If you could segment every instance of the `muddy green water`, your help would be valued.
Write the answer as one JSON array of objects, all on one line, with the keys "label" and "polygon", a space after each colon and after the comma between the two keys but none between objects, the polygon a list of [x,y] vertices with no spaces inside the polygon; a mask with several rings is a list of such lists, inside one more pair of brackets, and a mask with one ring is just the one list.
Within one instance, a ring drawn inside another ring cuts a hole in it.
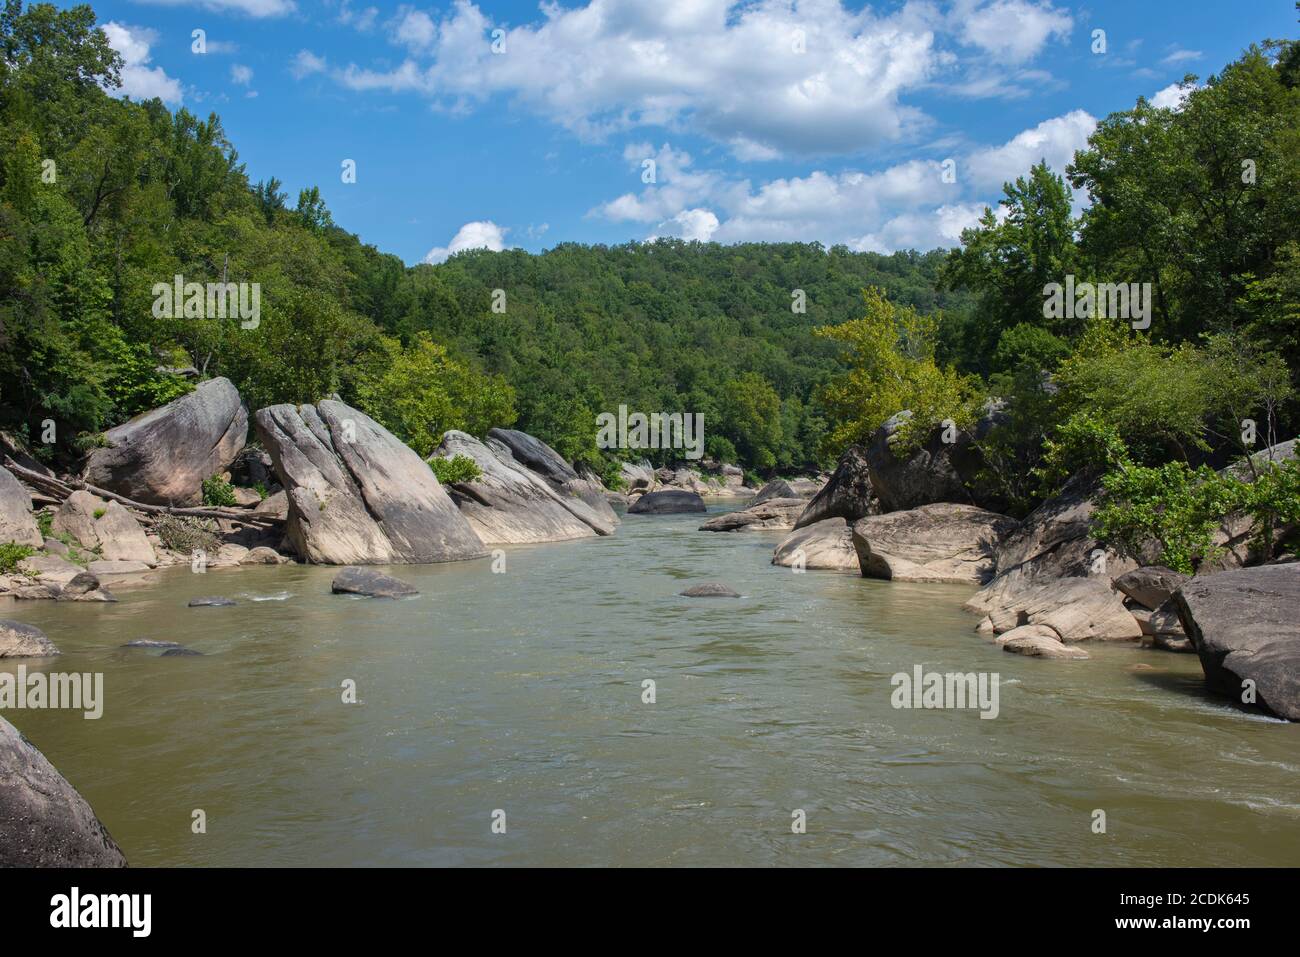
[{"label": "muddy green water", "polygon": [[[1196,657],[1141,650],[1132,645],[1089,646],[1090,662],[1047,662],[1004,653],[977,637],[960,605],[970,589],[875,582],[832,572],[795,573],[768,564],[776,534],[696,532],[700,517],[628,517],[614,538],[508,549],[505,574],[493,574],[490,561],[395,569],[422,590],[419,599],[391,602],[330,596],[331,569],[304,567],[162,572],[149,587],[118,587],[118,605],[0,601],[0,614],[38,624],[65,652],[44,670],[104,672],[106,707],[98,722],[71,712],[5,712],[85,795],[134,865],[1300,865],[1300,726],[1237,712],[1203,693]],[[1000,717],[983,721],[976,710],[894,710],[890,676],[919,664],[929,671],[987,671],[1001,674]],[[137,637],[180,641],[206,657],[168,657],[118,647]],[[725,580],[746,595],[740,600],[678,598],[676,592],[700,580]],[[237,608],[186,608],[189,598],[213,593],[237,599]],[[357,682],[359,704],[341,702],[343,680]],[[207,834],[190,831],[194,808],[207,812]],[[793,810],[806,811],[807,833],[791,833]],[[1106,811],[1106,834],[1092,833],[1093,809]],[[656,704],[642,703],[644,679],[656,681]],[[506,834],[491,831],[496,809],[506,811]]]}]

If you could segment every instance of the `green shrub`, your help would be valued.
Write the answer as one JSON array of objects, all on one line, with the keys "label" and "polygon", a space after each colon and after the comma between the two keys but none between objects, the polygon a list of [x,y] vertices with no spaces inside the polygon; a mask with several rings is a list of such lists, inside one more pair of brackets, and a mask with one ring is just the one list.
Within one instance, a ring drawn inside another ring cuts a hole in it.
[{"label": "green shrub", "polygon": [[11,542],[0,543],[0,573],[11,574],[17,570],[18,563],[34,554],[36,550],[30,546]]},{"label": "green shrub", "polygon": [[457,455],[450,459],[436,457],[428,461],[431,469],[441,484],[449,484],[471,482],[477,480],[482,474],[481,470],[472,458],[462,455]]},{"label": "green shrub", "polygon": [[206,506],[225,507],[231,507],[237,505],[232,485],[218,475],[204,480],[202,484],[203,501]]}]

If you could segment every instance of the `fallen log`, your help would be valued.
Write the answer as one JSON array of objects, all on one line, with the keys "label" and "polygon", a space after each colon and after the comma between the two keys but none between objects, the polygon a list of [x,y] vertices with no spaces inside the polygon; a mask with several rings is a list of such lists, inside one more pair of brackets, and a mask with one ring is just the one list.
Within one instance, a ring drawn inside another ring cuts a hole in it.
[{"label": "fallen log", "polygon": [[10,456],[5,457],[5,467],[15,475],[38,490],[61,501],[67,498],[73,491],[83,490],[102,498],[111,500],[147,515],[171,515],[217,519],[258,527],[272,528],[281,525],[283,520],[272,516],[255,514],[248,510],[211,507],[182,507],[155,505],[140,503],[77,479],[62,480],[36,472],[19,464]]}]

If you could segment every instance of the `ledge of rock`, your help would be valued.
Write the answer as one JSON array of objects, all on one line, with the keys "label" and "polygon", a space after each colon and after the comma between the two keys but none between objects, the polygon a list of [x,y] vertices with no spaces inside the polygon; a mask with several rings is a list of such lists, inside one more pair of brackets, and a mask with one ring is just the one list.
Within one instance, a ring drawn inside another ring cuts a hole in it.
[{"label": "ledge of rock", "polygon": [[993,576],[995,565],[994,554],[1000,540],[1019,526],[1014,519],[968,505],[937,503],[905,511],[865,517],[852,524],[852,537],[863,576],[893,580],[917,582],[984,583]]},{"label": "ledge of rock", "polygon": [[276,405],[259,410],[255,416],[256,430],[289,500],[285,535],[298,555],[312,563],[348,565],[441,562],[476,558],[487,554],[484,546],[426,464],[417,454],[368,416],[336,400],[323,400],[315,406]]},{"label": "ledge of rock", "polygon": [[359,595],[368,597],[398,599],[418,595],[419,591],[408,583],[396,578],[368,568],[349,567],[341,570],[332,581],[331,588],[332,592]]},{"label": "ledge of rock", "polygon": [[125,867],[127,860],[84,798],[12,724],[0,716],[0,868],[63,867]]},{"label": "ledge of rock", "polygon": [[628,509],[629,514],[670,514],[700,512],[706,512],[705,503],[699,494],[683,490],[670,489],[646,493],[638,498]]},{"label": "ledge of rock", "polygon": [[897,454],[901,429],[913,414],[906,410],[893,416],[878,428],[864,450],[872,491],[879,500],[882,511],[900,511],[936,503],[968,504],[995,510],[1006,506],[996,494],[982,486],[978,478],[984,462],[974,442],[985,436],[1002,418],[1001,406],[992,401],[972,431],[959,431],[952,442],[944,441],[943,428],[934,428],[920,446],[904,455]]},{"label": "ledge of rock", "polygon": [[1157,609],[1171,598],[1174,593],[1191,577],[1162,566],[1143,566],[1122,574],[1114,580],[1115,588],[1147,609]]},{"label": "ledge of rock", "polygon": [[39,548],[44,543],[33,513],[31,496],[18,480],[6,469],[0,466],[0,543],[10,542]]},{"label": "ledge of rock", "polygon": [[1000,634],[1025,624],[1041,624],[1051,626],[1065,642],[1073,642],[1091,639],[1108,640],[1137,640],[1143,635],[1138,621],[1123,604],[1104,577],[1065,577],[1028,583],[1015,581],[1007,588],[1007,582],[996,579],[964,605],[968,611],[989,616],[994,632]]},{"label": "ledge of rock", "polygon": [[84,476],[87,482],[145,504],[199,505],[202,500],[202,481],[225,470],[244,448],[249,416],[234,385],[227,378],[215,378],[199,384],[195,390],[164,406],[145,413],[104,433],[106,447],[92,450],[87,456]]},{"label": "ledge of rock", "polygon": [[551,446],[528,434],[514,429],[494,428],[488,432],[488,440],[495,440],[507,449],[513,459],[539,476],[564,498],[580,498],[594,513],[596,521],[612,526],[618,525],[619,519],[605,497],[607,489],[598,481],[580,476]]},{"label": "ledge of rock", "polygon": [[40,629],[23,622],[7,619],[0,619],[0,658],[41,657],[52,657],[60,654],[58,649]]},{"label": "ledge of rock", "polygon": [[842,518],[850,524],[878,510],[871,484],[868,466],[864,449],[860,446],[855,445],[849,447],[840,458],[829,480],[812,499],[795,523],[795,530],[832,518]]},{"label": "ledge of rock", "polygon": [[842,518],[829,518],[803,527],[797,528],[776,546],[771,564],[787,567],[801,567],[809,569],[845,570],[860,572],[859,558],[853,543],[851,526]]},{"label": "ledge of rock", "polygon": [[1028,656],[1055,659],[1071,659],[1084,660],[1090,657],[1086,652],[1079,648],[1063,643],[1054,629],[1046,626],[1030,624],[1016,628],[999,636],[995,641],[1003,650]]},{"label": "ledge of rock", "polygon": [[451,459],[458,455],[471,458],[483,473],[475,481],[448,485],[446,490],[480,539],[487,545],[549,542],[611,534],[614,530],[613,524],[603,520],[582,498],[562,495],[537,474],[521,464],[505,449],[505,457],[500,457],[488,446],[464,432],[448,430],[433,457]]},{"label": "ledge of rock", "polygon": [[1231,570],[1189,580],[1174,596],[1181,622],[1199,657],[1209,688],[1241,702],[1245,681],[1253,682],[1256,703],[1270,712],[1293,721],[1300,721],[1300,594],[1300,562]]},{"label": "ledge of rock", "polygon": [[799,499],[806,502],[820,492],[823,486],[815,480],[803,478],[794,479],[774,479],[763,485],[754,498],[750,505],[760,504],[770,500],[785,499]]},{"label": "ledge of rock", "polygon": [[721,532],[744,530],[793,530],[795,520],[807,504],[803,498],[777,498],[710,518],[698,530]]}]

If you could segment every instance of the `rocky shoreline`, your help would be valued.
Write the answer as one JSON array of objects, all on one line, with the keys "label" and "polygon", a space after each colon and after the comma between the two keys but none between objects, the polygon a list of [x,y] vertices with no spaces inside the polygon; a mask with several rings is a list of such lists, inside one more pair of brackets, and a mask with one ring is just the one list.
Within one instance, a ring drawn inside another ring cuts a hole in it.
[{"label": "rocky shoreline", "polygon": [[[704,513],[707,500],[748,499],[747,507],[707,519],[699,529],[717,533],[788,532],[773,552],[773,565],[849,572],[886,580],[967,584],[977,589],[965,606],[978,620],[974,631],[1009,652],[1052,659],[1087,660],[1086,641],[1125,641],[1199,655],[1208,687],[1238,702],[1293,721],[1300,720],[1300,565],[1253,553],[1233,521],[1220,530],[1223,559],[1192,577],[1133,561],[1096,541],[1090,527],[1098,489],[1077,481],[1020,521],[998,511],[999,503],[981,490],[970,436],[950,444],[935,437],[909,456],[896,457],[890,440],[905,415],[887,421],[868,444],[847,449],[830,476],[774,480],[755,490],[737,467],[709,463],[703,471],[623,464],[624,491],[612,491],[531,435],[494,428],[484,440],[450,430],[427,462],[369,416],[336,399],[248,411],[227,379],[213,379],[176,401],[111,430],[75,476],[56,476],[3,436],[4,466],[0,468],[0,539],[28,552],[0,582],[0,595],[14,600],[115,601],[111,585],[182,563],[199,570],[295,562],[343,566],[331,590],[353,596],[398,599],[418,594],[409,584],[364,566],[473,560],[502,545],[565,541],[614,534],[621,520],[613,504],[633,515]],[[13,727],[0,718],[0,865],[114,866],[126,860],[83,799]],[[0,659],[57,656],[57,646],[37,629],[7,618],[0,620]],[[478,477],[441,484],[429,461],[472,459]],[[216,475],[227,487],[230,504],[204,507],[204,487]],[[737,597],[726,585],[710,582],[682,595]],[[250,420],[261,448],[244,447]],[[1269,451],[1283,457],[1296,454],[1293,441]],[[217,596],[190,605],[231,603]]]}]

